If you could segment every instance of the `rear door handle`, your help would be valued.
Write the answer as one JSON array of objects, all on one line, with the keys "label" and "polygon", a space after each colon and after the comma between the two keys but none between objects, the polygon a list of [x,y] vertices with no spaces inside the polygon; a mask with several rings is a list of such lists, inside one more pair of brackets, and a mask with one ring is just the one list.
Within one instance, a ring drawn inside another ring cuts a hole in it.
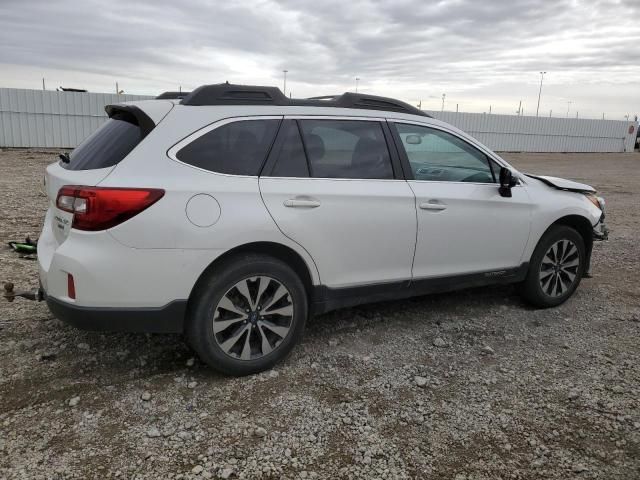
[{"label": "rear door handle", "polygon": [[318,200],[306,199],[299,199],[295,198],[293,199],[289,199],[284,201],[284,206],[292,208],[315,208],[320,206],[322,204]]},{"label": "rear door handle", "polygon": [[420,204],[420,208],[424,210],[441,211],[446,209],[448,205],[441,203],[435,203],[431,201],[429,202],[424,202]]}]

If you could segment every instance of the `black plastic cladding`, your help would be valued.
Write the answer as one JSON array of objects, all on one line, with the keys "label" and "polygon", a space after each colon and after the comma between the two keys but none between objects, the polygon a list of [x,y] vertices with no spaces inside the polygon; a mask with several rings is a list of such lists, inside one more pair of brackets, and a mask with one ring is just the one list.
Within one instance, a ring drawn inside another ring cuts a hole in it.
[{"label": "black plastic cladding", "polygon": [[182,99],[181,104],[192,106],[219,105],[263,105],[350,108],[389,111],[429,117],[426,113],[404,102],[390,98],[348,92],[341,95],[309,98],[310,99],[292,99],[285,96],[277,87],[225,84],[204,85],[198,88]]},{"label": "black plastic cladding", "polygon": [[154,98],[157,99],[182,99],[189,95],[192,92],[184,92],[168,91],[162,93],[156,97]]}]

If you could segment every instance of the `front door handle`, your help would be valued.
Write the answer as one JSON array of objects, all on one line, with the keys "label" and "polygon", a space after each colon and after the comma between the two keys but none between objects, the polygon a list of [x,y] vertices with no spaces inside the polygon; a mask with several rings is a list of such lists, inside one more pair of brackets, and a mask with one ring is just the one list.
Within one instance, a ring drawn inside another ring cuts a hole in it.
[{"label": "front door handle", "polygon": [[318,200],[306,199],[300,199],[295,198],[289,199],[284,201],[284,206],[292,208],[315,208],[320,206],[320,202]]},{"label": "front door handle", "polygon": [[444,210],[448,207],[446,206],[448,205],[440,203],[436,203],[429,201],[431,202],[425,202],[420,204],[420,208],[425,210],[440,211]]}]

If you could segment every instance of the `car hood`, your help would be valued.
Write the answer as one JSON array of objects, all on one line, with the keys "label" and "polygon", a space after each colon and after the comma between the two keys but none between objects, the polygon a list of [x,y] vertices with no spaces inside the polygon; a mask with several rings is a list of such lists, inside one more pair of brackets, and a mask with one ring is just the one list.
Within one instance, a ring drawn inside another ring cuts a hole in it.
[{"label": "car hood", "polygon": [[527,176],[541,181],[549,186],[560,190],[564,190],[576,192],[597,192],[594,188],[588,185],[561,178],[548,176],[543,176],[528,174],[524,174]]}]

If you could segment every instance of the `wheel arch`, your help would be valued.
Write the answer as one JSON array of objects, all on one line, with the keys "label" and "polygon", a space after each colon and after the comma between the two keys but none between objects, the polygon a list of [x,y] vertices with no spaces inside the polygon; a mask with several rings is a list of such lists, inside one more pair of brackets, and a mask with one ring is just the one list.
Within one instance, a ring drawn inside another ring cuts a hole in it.
[{"label": "wheel arch", "polygon": [[583,239],[585,247],[586,259],[586,265],[585,272],[588,273],[590,269],[591,254],[593,246],[593,228],[589,219],[581,215],[575,214],[569,214],[571,215],[566,215],[554,221],[544,232],[538,241],[554,226],[561,225],[570,227],[577,231]]},{"label": "wheel arch", "polygon": [[265,241],[260,241],[243,244],[235,247],[227,251],[215,259],[205,268],[196,281],[191,291],[189,298],[189,304],[191,304],[195,294],[205,278],[218,267],[234,258],[244,254],[264,254],[278,259],[290,266],[303,282],[309,303],[311,304],[314,291],[314,277],[312,269],[316,266],[310,266],[301,255],[292,248],[277,242]]}]

